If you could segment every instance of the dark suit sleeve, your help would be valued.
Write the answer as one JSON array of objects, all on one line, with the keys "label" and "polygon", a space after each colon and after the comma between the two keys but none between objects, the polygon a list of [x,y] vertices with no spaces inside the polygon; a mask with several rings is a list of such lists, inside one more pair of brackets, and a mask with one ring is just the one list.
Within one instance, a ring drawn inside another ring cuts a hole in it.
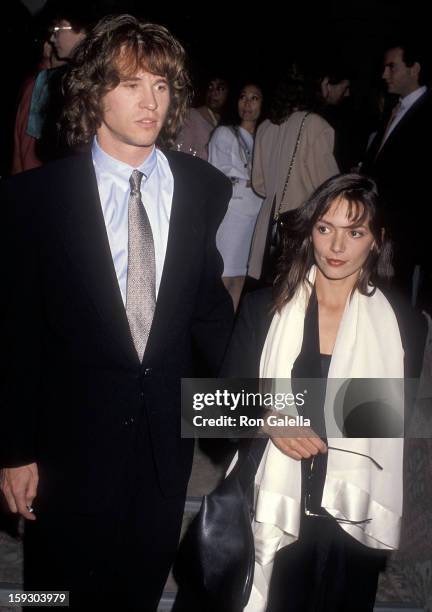
[{"label": "dark suit sleeve", "polygon": [[404,366],[405,378],[419,378],[421,373],[428,327],[426,317],[417,310],[412,307],[408,300],[397,292],[383,289],[384,294],[390,303],[395,313],[399,328],[404,352]]},{"label": "dark suit sleeve", "polygon": [[232,193],[231,183],[219,172],[215,173],[212,168],[211,179],[208,184],[206,239],[205,248],[205,260],[203,265],[197,306],[195,311],[192,332],[195,352],[198,358],[197,364],[200,375],[216,376],[219,370],[232,329],[234,314],[232,301],[221,280],[223,269],[223,261],[216,247],[216,233],[226,211],[228,203]]},{"label": "dark suit sleeve", "polygon": [[[408,383],[405,387],[406,392],[405,411],[405,428],[412,436],[419,426],[417,402],[424,356],[427,333],[427,321],[424,315],[405,304],[396,310],[403,345],[405,354],[404,361],[405,378],[408,379]],[[423,429],[421,435],[427,435]]]},{"label": "dark suit sleeve", "polygon": [[405,431],[413,431],[417,428],[416,421],[416,402],[423,362],[428,327],[426,317],[418,311],[414,309],[406,298],[395,291],[391,291],[384,289],[384,293],[393,308],[398,324],[404,352],[405,397]]},{"label": "dark suit sleeve", "polygon": [[1,320],[2,368],[2,377],[0,443],[0,466],[5,467],[16,467],[34,462],[36,458],[36,450],[34,445],[37,410],[41,403],[38,393],[40,378],[40,325],[42,314],[40,269],[38,252],[35,244],[36,224],[31,212],[33,199],[35,194],[24,189],[18,190],[12,188],[8,181],[3,181],[0,187],[2,217],[4,222],[1,243],[4,277]]},{"label": "dark suit sleeve", "polygon": [[262,351],[270,324],[272,316],[271,289],[264,289],[249,294],[241,301],[241,306],[221,371],[221,376],[225,378],[258,378],[260,361]]},{"label": "dark suit sleeve", "polygon": [[[265,289],[246,295],[242,302],[233,333],[224,361],[221,371],[221,378],[231,379],[232,389],[238,392],[244,389],[249,393],[257,394],[263,391],[260,384],[259,373],[259,368],[262,350],[265,342],[272,315],[271,310],[271,290]],[[243,409],[242,414],[246,413],[251,418],[263,418],[266,411],[258,402]],[[252,435],[256,428],[251,428],[248,432]]]}]

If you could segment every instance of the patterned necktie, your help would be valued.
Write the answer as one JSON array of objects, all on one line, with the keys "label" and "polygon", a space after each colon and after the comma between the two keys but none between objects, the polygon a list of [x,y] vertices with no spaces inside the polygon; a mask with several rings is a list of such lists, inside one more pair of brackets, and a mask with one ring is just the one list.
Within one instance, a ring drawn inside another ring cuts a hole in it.
[{"label": "patterned necktie", "polygon": [[377,154],[379,153],[381,149],[388,137],[390,128],[395,120],[397,115],[401,109],[402,103],[401,105],[401,101],[399,101],[393,108],[388,121],[384,134],[382,138],[381,143],[377,152]]},{"label": "patterned necktie", "polygon": [[131,188],[128,206],[128,261],[126,299],[126,312],[134,344],[140,361],[142,360],[149,334],[155,309],[156,298],[155,283],[155,254],[153,236],[149,220],[142,202],[140,187],[143,174],[139,170],[134,170],[129,180]]}]

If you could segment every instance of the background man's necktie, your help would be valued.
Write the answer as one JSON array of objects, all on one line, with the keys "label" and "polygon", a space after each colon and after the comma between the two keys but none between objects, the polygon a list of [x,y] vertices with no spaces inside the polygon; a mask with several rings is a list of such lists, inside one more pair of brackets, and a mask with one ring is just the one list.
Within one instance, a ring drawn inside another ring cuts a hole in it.
[{"label": "background man's necktie", "polygon": [[402,105],[400,101],[399,101],[392,110],[383,136],[378,150],[377,153],[378,154],[385,142],[388,136],[391,127],[396,118],[396,117],[400,110]]},{"label": "background man's necktie", "polygon": [[140,361],[142,360],[153,318],[156,300],[155,281],[155,256],[153,236],[149,220],[142,202],[140,188],[143,175],[140,171],[134,170],[130,178],[131,191],[128,206],[128,262],[126,300],[126,312],[134,344]]}]

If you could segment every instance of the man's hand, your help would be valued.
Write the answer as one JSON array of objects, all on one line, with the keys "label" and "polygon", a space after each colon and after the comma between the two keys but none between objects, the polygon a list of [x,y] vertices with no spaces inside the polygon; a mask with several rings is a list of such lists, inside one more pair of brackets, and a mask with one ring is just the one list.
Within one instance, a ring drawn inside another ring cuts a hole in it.
[{"label": "man's hand", "polygon": [[36,516],[28,510],[36,496],[38,481],[38,471],[36,462],[31,464],[15,468],[5,468],[0,471],[0,488],[4,495],[10,509],[14,513],[18,513],[28,520],[35,520]]}]

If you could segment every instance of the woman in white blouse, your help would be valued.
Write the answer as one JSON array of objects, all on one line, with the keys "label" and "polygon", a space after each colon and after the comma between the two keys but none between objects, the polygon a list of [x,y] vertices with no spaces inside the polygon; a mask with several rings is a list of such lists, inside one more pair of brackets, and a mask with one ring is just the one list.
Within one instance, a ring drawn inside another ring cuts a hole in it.
[{"label": "woman in white blouse", "polygon": [[242,88],[238,101],[238,114],[241,122],[237,125],[218,127],[214,132],[209,144],[209,162],[229,177],[233,184],[233,195],[226,214],[217,233],[216,242],[224,262],[223,281],[233,300],[235,309],[238,304],[244,283],[251,242],[257,217],[263,200],[253,192],[251,185],[251,173],[254,136],[262,108],[262,91],[256,84],[248,84]]}]

